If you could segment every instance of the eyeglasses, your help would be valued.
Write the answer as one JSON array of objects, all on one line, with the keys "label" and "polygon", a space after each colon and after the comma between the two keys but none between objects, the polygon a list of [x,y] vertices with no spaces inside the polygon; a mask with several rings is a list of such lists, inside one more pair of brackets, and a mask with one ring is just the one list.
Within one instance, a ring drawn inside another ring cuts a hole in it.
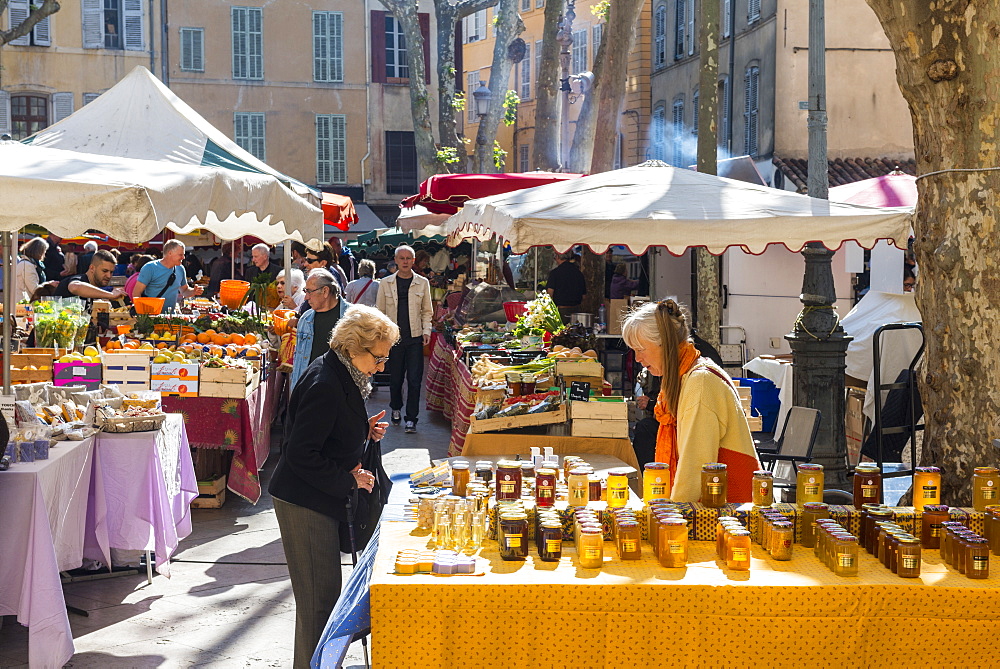
[{"label": "eyeglasses", "polygon": [[304,260],[305,263],[312,264],[319,262],[319,258],[313,258],[305,257]]},{"label": "eyeglasses", "polygon": [[302,293],[309,294],[316,292],[325,288],[327,288],[327,286],[321,286],[321,287],[313,289],[303,289]]},{"label": "eyeglasses", "polygon": [[376,365],[382,365],[388,362],[389,356],[382,357],[376,356],[371,350],[367,349],[365,350],[372,356],[375,361]]}]

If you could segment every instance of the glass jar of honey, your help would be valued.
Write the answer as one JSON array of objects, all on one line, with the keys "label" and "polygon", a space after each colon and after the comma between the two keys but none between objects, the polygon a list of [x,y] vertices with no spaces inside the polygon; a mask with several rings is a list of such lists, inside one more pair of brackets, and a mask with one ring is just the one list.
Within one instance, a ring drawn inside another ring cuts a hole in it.
[{"label": "glass jar of honey", "polygon": [[750,568],[751,544],[750,537],[750,532],[745,530],[735,530],[729,533],[726,564],[728,569],[736,571],[748,571]]},{"label": "glass jar of honey", "polygon": [[492,481],[493,475],[493,465],[491,461],[477,461],[475,468],[475,476],[483,482],[483,483],[488,484]]},{"label": "glass jar of honey", "polygon": [[688,529],[686,520],[674,518],[664,518],[660,524],[658,558],[661,566],[672,568],[685,567],[687,562],[688,548]]},{"label": "glass jar of honey", "polygon": [[723,463],[707,463],[702,467],[701,480],[701,503],[708,508],[722,508],[727,502],[728,485],[727,474],[727,465]]},{"label": "glass jar of honey", "polygon": [[801,546],[814,549],[816,540],[816,520],[829,518],[829,510],[827,504],[819,502],[810,502],[802,505],[801,534]]},{"label": "glass jar of honey", "polygon": [[880,504],[882,500],[882,472],[876,464],[870,463],[862,463],[857,465],[853,478],[853,495],[855,508],[860,508],[864,504],[871,503]]},{"label": "glass jar of honey", "polygon": [[555,505],[556,489],[556,473],[555,469],[543,468],[536,471],[535,495],[537,507],[551,507]]},{"label": "glass jar of honey", "polygon": [[1000,499],[1000,479],[997,468],[991,467],[977,467],[974,469],[973,482],[973,507],[975,511],[984,512],[987,505],[997,504]]},{"label": "glass jar of honey", "polygon": [[465,497],[467,493],[466,489],[470,479],[470,467],[468,462],[462,461],[456,461],[452,463],[452,491],[454,495],[461,497]]},{"label": "glass jar of honey", "polygon": [[773,505],[773,476],[772,472],[765,470],[759,470],[754,472],[753,479],[752,501],[754,506],[763,507],[768,507]]},{"label": "glass jar of honey", "polygon": [[934,505],[924,505],[921,516],[921,534],[920,532],[921,546],[925,549],[940,549],[943,529],[943,524],[949,521],[949,507],[945,505]]},{"label": "glass jar of honey", "polygon": [[602,479],[597,475],[592,473],[588,475],[588,493],[590,501],[600,502],[604,496],[604,492]]},{"label": "glass jar of honey", "polygon": [[919,539],[911,536],[900,537],[898,541],[896,564],[896,571],[897,575],[903,578],[916,578],[920,576],[921,570],[921,543]]},{"label": "glass jar of honey", "polygon": [[651,462],[645,465],[643,476],[643,501],[647,503],[654,499],[663,498],[667,497],[671,491],[668,489],[669,483],[669,465],[665,463]]},{"label": "glass jar of honey", "polygon": [[791,560],[793,549],[792,547],[794,539],[794,527],[792,523],[785,521],[780,521],[773,524],[771,530],[770,553],[771,557],[776,560],[783,561]]},{"label": "glass jar of honey", "polygon": [[609,508],[620,508],[625,507],[628,501],[629,488],[628,485],[628,476],[629,470],[621,468],[609,469],[607,480],[607,503]]},{"label": "glass jar of honey", "polygon": [[526,559],[528,550],[527,526],[527,514],[511,512],[500,516],[500,532],[498,540],[501,558],[509,561]]},{"label": "glass jar of honey", "polygon": [[916,467],[913,479],[913,507],[918,513],[927,505],[940,505],[941,473],[939,467],[927,466],[925,467]]},{"label": "glass jar of honey", "polygon": [[871,515],[872,511],[882,509],[882,505],[878,504],[865,504],[860,507],[860,512],[859,532],[858,537],[860,546],[866,547],[868,535],[875,521]]},{"label": "glass jar of honey", "polygon": [[571,469],[568,480],[569,505],[573,507],[583,507],[587,506],[590,497],[589,492],[588,471],[580,468]]},{"label": "glass jar of honey", "polygon": [[632,520],[626,520],[617,523],[616,543],[620,559],[625,560],[637,560],[641,558],[641,543],[639,522]]},{"label": "glass jar of honey", "polygon": [[561,558],[562,550],[562,524],[557,520],[548,520],[542,522],[536,542],[538,551],[539,558],[543,561],[548,562],[557,562]]},{"label": "glass jar of honey", "polygon": [[579,536],[579,558],[581,567],[591,569],[600,569],[603,565],[603,537],[600,528],[582,527]]},{"label": "glass jar of honey", "polygon": [[803,463],[798,465],[796,485],[796,502],[800,505],[811,502],[823,502],[824,477],[824,470],[822,465],[811,463]]},{"label": "glass jar of honey", "polygon": [[858,575],[859,551],[859,547],[856,538],[847,534],[843,534],[834,539],[833,550],[835,557],[833,570],[836,575],[848,577]]},{"label": "glass jar of honey", "polygon": [[496,479],[496,497],[497,501],[515,501],[520,499],[522,490],[522,473],[519,461],[503,460],[497,462]]},{"label": "glass jar of honey", "polygon": [[965,572],[968,578],[973,579],[985,579],[989,577],[989,571],[990,553],[988,541],[985,538],[979,537],[967,539],[967,546],[966,555],[967,559]]},{"label": "glass jar of honey", "polygon": [[891,510],[884,507],[880,507],[872,510],[869,514],[869,518],[870,522],[869,531],[866,536],[866,550],[872,555],[877,557],[877,552],[879,528],[879,523],[891,522],[893,516]]}]

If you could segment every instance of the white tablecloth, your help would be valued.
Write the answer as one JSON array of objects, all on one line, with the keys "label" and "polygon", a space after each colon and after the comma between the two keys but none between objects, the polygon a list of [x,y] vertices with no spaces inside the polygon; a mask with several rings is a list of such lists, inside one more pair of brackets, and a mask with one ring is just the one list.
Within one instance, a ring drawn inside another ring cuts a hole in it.
[{"label": "white tablecloth", "polygon": [[772,381],[779,390],[779,409],[774,428],[775,440],[779,437],[783,430],[785,418],[790,408],[793,404],[793,380],[792,373],[793,366],[790,361],[758,357],[745,364],[743,368],[747,371],[752,372]]},{"label": "white tablecloth", "polygon": [[59,571],[77,568],[82,564],[88,497],[92,482],[94,442],[93,437],[77,442],[62,442],[50,451],[50,458],[44,461],[14,464],[10,470],[0,473],[0,615],[17,615],[19,622],[29,627],[29,663],[32,668],[62,667],[73,655],[74,649],[60,578]]}]

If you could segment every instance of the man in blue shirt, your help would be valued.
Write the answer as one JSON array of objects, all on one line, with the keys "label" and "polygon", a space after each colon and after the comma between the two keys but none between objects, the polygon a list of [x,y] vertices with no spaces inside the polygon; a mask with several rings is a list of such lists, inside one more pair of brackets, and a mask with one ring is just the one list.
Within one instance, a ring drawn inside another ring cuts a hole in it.
[{"label": "man in blue shirt", "polygon": [[146,263],[140,271],[133,293],[137,297],[160,297],[164,298],[163,312],[174,310],[179,296],[184,298],[201,295],[204,290],[198,286],[192,288],[187,285],[186,273],[182,264],[185,253],[185,243],[172,238],[163,244],[163,259]]}]

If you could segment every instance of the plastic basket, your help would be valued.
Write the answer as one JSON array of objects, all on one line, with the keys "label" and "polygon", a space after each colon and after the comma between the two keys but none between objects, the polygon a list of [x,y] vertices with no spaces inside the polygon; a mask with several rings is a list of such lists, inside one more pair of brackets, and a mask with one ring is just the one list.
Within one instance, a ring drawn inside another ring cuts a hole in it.
[{"label": "plastic basket", "polygon": [[272,312],[272,320],[275,333],[280,337],[288,332],[288,323],[290,318],[294,316],[296,312],[293,310],[279,309]]},{"label": "plastic basket", "polygon": [[503,306],[506,317],[509,322],[516,322],[518,318],[526,312],[527,306],[527,302],[519,301],[514,302],[504,302]]},{"label": "plastic basket", "polygon": [[138,297],[133,299],[133,303],[137,314],[141,314],[156,315],[161,314],[164,303],[164,298],[146,297]]},{"label": "plastic basket", "polygon": [[243,301],[250,287],[249,282],[234,280],[223,280],[220,284],[220,288],[218,296],[219,301],[222,305],[232,309],[239,308]]}]

